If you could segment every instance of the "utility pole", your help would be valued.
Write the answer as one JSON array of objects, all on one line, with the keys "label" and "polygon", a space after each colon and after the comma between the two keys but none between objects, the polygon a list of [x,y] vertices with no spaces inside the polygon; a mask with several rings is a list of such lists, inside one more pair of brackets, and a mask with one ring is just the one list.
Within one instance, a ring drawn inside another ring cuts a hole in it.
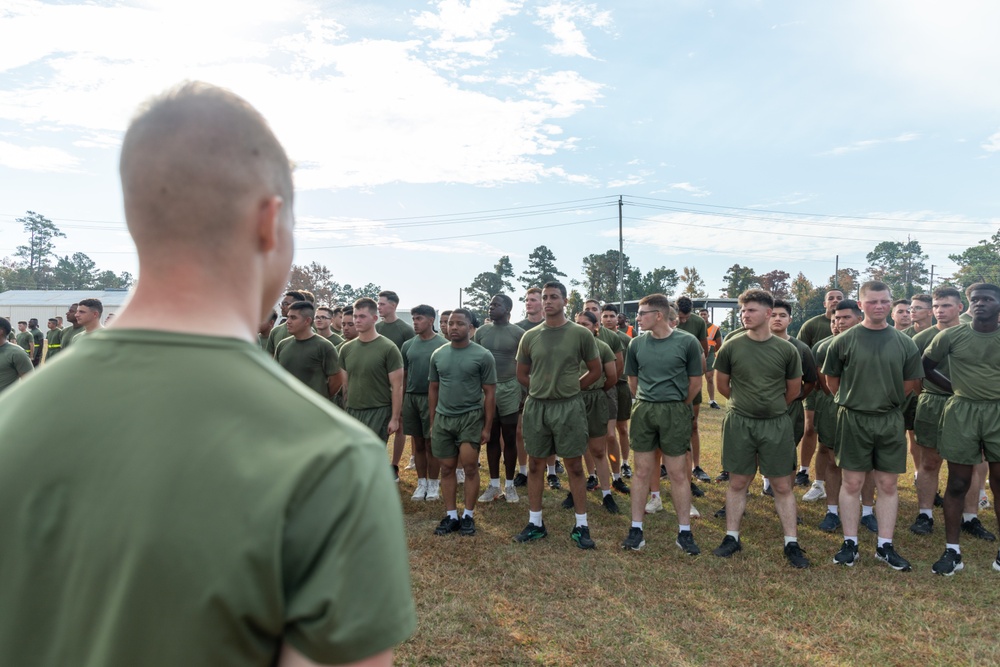
[{"label": "utility pole", "polygon": [[619,220],[619,291],[620,300],[619,307],[619,312],[624,313],[624,265],[623,242],[623,199],[620,195],[618,204]]},{"label": "utility pole", "polygon": [[464,289],[460,288],[458,289],[459,295],[459,308],[463,307],[462,300],[463,294],[463,290]]},{"label": "utility pole", "polygon": [[835,264],[834,283],[831,287],[838,289],[836,290],[841,290],[839,271],[839,254],[835,256]]},{"label": "utility pole", "polygon": [[930,278],[930,282],[929,291],[933,292],[934,278],[934,273],[935,265],[931,265]]}]

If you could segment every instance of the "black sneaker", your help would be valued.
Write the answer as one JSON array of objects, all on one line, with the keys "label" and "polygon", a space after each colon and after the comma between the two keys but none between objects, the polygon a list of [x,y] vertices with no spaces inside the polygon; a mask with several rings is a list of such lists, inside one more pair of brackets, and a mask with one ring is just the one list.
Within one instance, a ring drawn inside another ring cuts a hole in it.
[{"label": "black sneaker", "polygon": [[547,477],[547,481],[550,489],[555,490],[561,489],[561,482],[556,474],[549,474]]},{"label": "black sneaker", "polygon": [[567,509],[574,509],[574,501],[573,496],[571,491],[567,493],[567,496],[561,504],[562,508]]},{"label": "black sneaker", "polygon": [[400,481],[399,476],[399,466],[397,465],[391,465],[393,480],[398,483]]},{"label": "black sneaker", "polygon": [[435,535],[446,535],[450,533],[458,531],[460,529],[461,523],[458,518],[450,518],[446,514],[434,531]]},{"label": "black sneaker", "polygon": [[474,518],[470,516],[463,516],[460,523],[460,534],[463,536],[473,536],[476,532]]},{"label": "black sneaker", "polygon": [[526,475],[522,473],[518,472],[515,476],[513,480],[513,485],[516,487],[526,487],[528,479]]},{"label": "black sneaker", "polygon": [[556,466],[556,473],[558,474],[562,474],[566,471],[560,459],[556,459],[555,468]]},{"label": "black sneaker", "polygon": [[934,507],[939,507],[943,508],[944,503],[943,498],[940,493],[941,492],[936,492],[933,504]]},{"label": "black sneaker", "polygon": [[804,569],[809,567],[809,560],[804,556],[804,552],[800,547],[796,540],[785,545],[784,549],[784,553],[787,559],[792,566],[798,569]]},{"label": "black sneaker", "polygon": [[632,527],[629,531],[628,535],[622,543],[621,548],[636,551],[638,551],[645,546],[645,542],[642,528]]},{"label": "black sneaker", "polygon": [[853,540],[844,540],[840,549],[834,556],[833,561],[835,564],[844,565],[850,567],[854,565],[859,560],[858,547],[857,543]]},{"label": "black sneaker", "polygon": [[620,510],[612,494],[608,493],[610,494],[603,496],[602,503],[603,507],[611,514],[619,514]]},{"label": "black sneaker", "polygon": [[963,521],[961,528],[963,532],[965,532],[979,539],[992,542],[996,540],[996,536],[984,527],[978,517],[975,517],[968,521]]},{"label": "black sneaker", "polygon": [[861,525],[866,528],[872,533],[877,534],[878,532],[878,523],[876,515],[873,512],[873,514],[862,516],[860,522]]},{"label": "black sneaker", "polygon": [[773,498],[774,494],[772,488],[769,486],[762,490],[762,496],[765,496]]},{"label": "black sneaker", "polygon": [[934,519],[922,513],[919,513],[914,522],[910,527],[911,532],[918,535],[930,535],[933,531]]},{"label": "black sneaker", "polygon": [[619,478],[612,481],[612,487],[619,492],[625,495],[630,495],[630,488],[620,476]]},{"label": "black sneaker", "polygon": [[876,558],[887,563],[894,570],[906,572],[912,569],[910,563],[896,552],[891,542],[876,549]]},{"label": "black sneaker", "polygon": [[964,565],[961,554],[950,548],[946,548],[942,556],[932,566],[932,573],[945,576],[951,576],[956,572],[964,569]]},{"label": "black sneaker", "polygon": [[530,522],[529,522],[521,532],[514,537],[514,541],[522,543],[541,539],[547,537],[547,531],[544,525],[538,526]]},{"label": "black sneaker", "polygon": [[721,406],[714,400],[710,400],[709,405],[710,409],[712,409],[721,410]]},{"label": "black sneaker", "polygon": [[842,526],[840,516],[831,512],[827,512],[822,522],[818,526],[819,529],[828,533],[832,533],[838,530]]},{"label": "black sneaker", "polygon": [[796,473],[794,480],[794,486],[800,486],[804,487],[810,485],[808,471],[801,471]]},{"label": "black sneaker", "polygon": [[705,483],[711,483],[711,479],[709,475],[699,466],[695,466],[692,472],[693,477],[699,481]]},{"label": "black sneaker", "polygon": [[699,498],[703,497],[705,495],[703,490],[699,487],[692,481],[690,484],[691,493],[692,497]]},{"label": "black sneaker", "polygon": [[721,471],[719,475],[715,478],[715,482],[719,483],[728,482],[730,477],[728,471]]},{"label": "black sneaker", "polygon": [[993,564],[993,569],[997,571],[1000,571],[1000,552],[999,550],[997,556]]},{"label": "black sneaker", "polygon": [[623,462],[621,466],[621,475],[626,478],[631,479],[632,477],[632,470],[630,466],[627,462]]},{"label": "black sneaker", "polygon": [[713,550],[713,555],[720,557],[727,558],[740,551],[742,547],[740,541],[732,536],[727,534],[724,538],[720,546]]},{"label": "black sneaker", "polygon": [[726,516],[726,508],[724,504],[721,508],[714,513],[714,517],[717,518],[725,518]]},{"label": "black sneaker", "polygon": [[661,464],[660,469],[660,478],[666,478],[668,475],[667,471],[664,464]]},{"label": "black sneaker", "polygon": [[692,532],[689,530],[679,532],[675,543],[679,547],[688,555],[700,555],[700,549],[695,543]]},{"label": "black sneaker", "polygon": [[570,536],[572,540],[576,543],[579,548],[584,549],[594,549],[596,546],[594,540],[590,537],[589,526],[577,526],[571,531]]},{"label": "black sneaker", "polygon": [[598,486],[598,480],[595,475],[591,475],[587,478],[586,485],[586,490],[589,492],[595,490]]}]

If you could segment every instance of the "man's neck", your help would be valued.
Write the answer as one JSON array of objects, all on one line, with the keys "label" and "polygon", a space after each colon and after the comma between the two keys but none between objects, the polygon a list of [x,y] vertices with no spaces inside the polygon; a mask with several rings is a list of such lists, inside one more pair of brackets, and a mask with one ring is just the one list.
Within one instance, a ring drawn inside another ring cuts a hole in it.
[{"label": "man's neck", "polygon": [[372,327],[371,329],[365,332],[358,332],[358,339],[365,343],[370,342],[374,340],[381,335]]},{"label": "man's neck", "polygon": [[753,340],[760,342],[762,342],[768,339],[774,335],[766,324],[759,327],[751,329],[750,328],[746,329],[746,335]]},{"label": "man's neck", "polygon": [[297,341],[303,341],[308,339],[315,335],[311,328],[308,328],[306,331],[298,334],[295,334],[294,337]]},{"label": "man's neck", "polygon": [[509,314],[491,321],[496,326],[505,326],[510,323],[510,319]]},{"label": "man's neck", "polygon": [[558,327],[562,326],[568,322],[567,318],[563,312],[560,312],[554,315],[545,317],[545,325],[552,327]]},{"label": "man's neck", "polygon": [[95,322],[85,327],[87,333],[91,333],[103,327],[101,326],[100,321],[95,321]]},{"label": "man's neck", "polygon": [[912,325],[914,329],[918,333],[928,328],[930,321],[922,323],[914,321]]},{"label": "man's neck", "polygon": [[909,329],[909,325],[904,326],[897,324],[899,323],[894,323],[894,328],[898,331],[905,331],[908,327]]},{"label": "man's neck", "polygon": [[390,314],[382,317],[383,322],[387,324],[395,322],[398,318],[394,312]]},{"label": "man's neck", "polygon": [[874,322],[869,318],[865,318],[861,323],[862,326],[870,330],[882,330],[888,328],[888,323],[884,320],[878,323]]},{"label": "man's neck", "polygon": [[526,319],[530,322],[536,324],[541,323],[545,316],[540,313],[535,315],[530,314],[526,314]]},{"label": "man's neck", "polygon": [[420,339],[425,341],[430,340],[436,337],[437,333],[432,330],[429,326],[428,329],[421,333],[419,336]]},{"label": "man's neck", "polygon": [[332,327],[331,326],[331,331],[343,337],[343,328],[339,329]]},{"label": "man's neck", "polygon": [[772,334],[777,337],[787,341],[790,340],[790,336],[787,334],[787,330],[775,331],[772,330]]},{"label": "man's neck", "polygon": [[973,330],[979,333],[995,333],[1000,327],[997,320],[993,319],[984,321],[974,318],[972,324]]},{"label": "man's neck", "polygon": [[317,327],[315,332],[319,334],[325,338],[329,338],[333,330],[330,328],[321,329]]},{"label": "man's neck", "polygon": [[660,324],[656,325],[648,331],[648,335],[649,335],[656,339],[663,339],[667,338],[673,334],[674,328],[667,322],[663,322]]},{"label": "man's neck", "polygon": [[470,338],[465,339],[461,341],[452,340],[450,345],[454,348],[464,348],[468,347],[470,343]]},{"label": "man's neck", "polygon": [[960,325],[958,318],[955,319],[947,323],[943,322],[945,321],[938,320],[935,328],[940,331],[949,328]]}]

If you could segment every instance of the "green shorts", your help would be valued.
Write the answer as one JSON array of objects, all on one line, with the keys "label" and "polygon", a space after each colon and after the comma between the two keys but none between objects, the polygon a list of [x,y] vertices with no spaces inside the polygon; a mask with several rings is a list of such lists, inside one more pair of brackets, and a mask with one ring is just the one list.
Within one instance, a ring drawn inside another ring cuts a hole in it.
[{"label": "green shorts", "polygon": [[716,357],[716,353],[714,348],[710,347],[708,355],[706,358],[706,365],[707,371],[705,372],[710,372],[714,370],[714,365]]},{"label": "green shorts", "polygon": [[723,420],[722,433],[722,468],[730,473],[753,476],[759,469],[763,476],[778,478],[787,476],[795,472],[796,462],[795,445],[792,432],[792,424],[787,414],[771,418],[752,418],[740,415],[729,410]]},{"label": "green shorts", "polygon": [[451,459],[458,457],[460,444],[469,444],[479,450],[481,446],[481,436],[485,421],[485,415],[483,409],[478,409],[456,416],[448,416],[436,413],[431,436],[431,452],[436,458]]},{"label": "green shorts", "polygon": [[632,423],[629,436],[630,446],[635,452],[648,452],[658,449],[668,457],[684,456],[690,448],[692,433],[693,411],[692,407],[682,402],[650,402],[637,400],[632,407]]},{"label": "green shorts", "polygon": [[402,408],[402,422],[404,434],[411,436],[419,436],[425,439],[430,438],[431,434],[429,412],[428,394],[405,393]]},{"label": "green shorts", "polygon": [[604,392],[605,393],[608,411],[608,420],[616,419],[616,416],[618,412],[618,395],[616,386]]},{"label": "green shorts", "polygon": [[1000,403],[993,401],[975,401],[953,395],[947,400],[942,414],[938,450],[943,459],[957,464],[974,465],[979,463],[984,455],[989,463],[1000,462]]},{"label": "green shorts", "polygon": [[587,431],[586,410],[582,396],[578,395],[572,398],[547,400],[528,397],[525,403],[522,419],[522,430],[526,453],[535,458],[546,458],[553,454],[566,458],[581,457],[587,448]]},{"label": "green shorts", "polygon": [[804,412],[803,401],[795,400],[788,406],[787,415],[791,418],[793,429],[793,439],[796,445],[800,442],[804,434],[805,429],[804,422]]},{"label": "green shorts", "polygon": [[586,417],[588,438],[594,438],[605,436],[607,432],[608,403],[605,393],[601,390],[581,392],[586,410]]},{"label": "green shorts", "polygon": [[693,406],[699,406],[702,402],[702,393],[700,392],[694,396],[692,403]]},{"label": "green shorts", "polygon": [[616,421],[622,422],[630,419],[632,407],[632,394],[627,382],[618,382],[615,387],[617,394],[617,404]]},{"label": "green shorts", "polygon": [[838,406],[834,401],[833,397],[820,391],[816,397],[815,403],[814,424],[816,430],[819,443],[824,446],[830,449],[834,448],[836,440],[836,423]]},{"label": "green shorts", "polygon": [[817,394],[823,392],[814,390],[803,400],[803,404],[804,410],[815,411],[818,400],[819,400]]},{"label": "green shorts", "polygon": [[906,397],[903,409],[904,424],[905,430],[910,431],[914,430],[915,426],[915,419],[917,400],[917,396],[911,395]]},{"label": "green shorts", "polygon": [[836,441],[834,449],[837,466],[844,470],[863,472],[874,470],[883,472],[901,474],[906,472],[907,448],[903,416],[901,410],[893,410],[886,413],[867,413],[848,409],[840,405],[837,412]]},{"label": "green shorts", "polygon": [[510,378],[512,379],[496,383],[495,403],[498,415],[502,417],[518,413],[522,403],[522,387],[516,378]]},{"label": "green shorts", "polygon": [[386,441],[388,437],[388,425],[392,415],[392,410],[391,406],[385,406],[381,407],[366,409],[347,408],[346,413],[373,431],[382,442]]},{"label": "green shorts", "polygon": [[939,444],[938,433],[944,407],[950,395],[937,394],[924,391],[918,397],[916,404],[916,410],[913,429],[915,433],[917,443],[922,446],[936,450]]}]

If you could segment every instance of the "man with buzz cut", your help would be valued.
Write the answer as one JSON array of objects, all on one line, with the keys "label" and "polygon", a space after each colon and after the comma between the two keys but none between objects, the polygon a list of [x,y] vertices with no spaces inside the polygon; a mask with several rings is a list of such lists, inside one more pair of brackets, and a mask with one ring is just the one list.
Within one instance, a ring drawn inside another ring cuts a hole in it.
[{"label": "man with buzz cut", "polygon": [[[529,497],[529,522],[514,539],[521,543],[547,537],[547,531],[542,518],[542,499],[546,459],[555,454],[563,458],[574,500],[575,526],[569,536],[582,549],[592,549],[596,546],[590,534],[586,510],[586,485],[581,457],[587,448],[586,411],[581,391],[595,382],[601,376],[601,363],[595,337],[584,328],[568,320],[565,313],[568,292],[562,283],[551,281],[542,286],[542,299],[545,321],[525,333],[520,342],[517,357],[517,378],[528,392],[523,414],[525,446],[529,459],[528,489]],[[586,364],[587,371],[581,378],[580,371],[581,362]]]},{"label": "man with buzz cut", "polygon": [[[688,296],[680,296],[676,302],[676,311],[678,319],[677,328],[695,336],[703,350],[703,358],[707,360],[709,355],[708,328],[705,320],[693,312],[693,302]],[[691,448],[689,454],[691,461],[691,475],[701,481],[706,482],[710,481],[710,476],[700,467],[700,432],[698,426],[702,397],[700,393],[695,396],[692,404],[694,415],[692,430]],[[691,480],[690,484],[692,493],[697,497],[704,495],[699,487]]]},{"label": "man with buzz cut", "polygon": [[435,311],[430,305],[420,304],[410,309],[415,335],[404,343],[401,350],[403,362],[405,392],[403,401],[402,418],[403,432],[411,438],[417,482],[411,501],[435,501],[440,499],[439,463],[431,451],[431,422],[428,397],[430,358],[435,351],[449,342],[434,331]]},{"label": "man with buzz cut", "polygon": [[69,324],[63,328],[60,337],[60,349],[65,350],[71,343],[75,337],[84,332],[83,326],[77,322],[78,303],[74,303],[69,306],[66,315],[66,320]]},{"label": "man with buzz cut", "polygon": [[[722,409],[715,399],[714,364],[716,353],[721,346],[722,342],[722,332],[718,325],[716,325],[709,321],[709,312],[706,308],[698,311],[699,316],[704,320],[707,326],[708,348],[708,354],[706,360],[705,382],[710,400],[708,405],[712,409]],[[707,482],[709,481],[707,473],[703,476],[698,476],[699,480]]]},{"label": "man with buzz cut", "polygon": [[[395,291],[385,290],[378,293],[377,307],[380,319],[376,325],[376,331],[396,345],[397,349],[401,349],[405,341],[414,337],[415,333],[413,327],[397,317],[396,312],[399,302],[399,298]],[[405,435],[401,427],[393,434],[392,455],[392,465],[398,469],[405,445]]]},{"label": "man with buzz cut", "polygon": [[73,350],[29,382],[2,396],[0,414],[0,654],[8,665],[287,667],[345,664],[368,667],[391,665],[393,647],[411,634],[416,624],[402,515],[376,439],[257,350],[256,331],[284,288],[294,252],[293,184],[289,159],[260,114],[232,92],[190,81],[143,105],[123,136],[120,164],[125,219],[139,260],[138,281],[111,329],[95,330],[73,341]]},{"label": "man with buzz cut", "polygon": [[[606,427],[605,444],[604,450],[611,469],[615,490],[627,495],[630,489],[621,478],[621,465],[622,461],[615,437],[616,429],[616,419],[618,412],[618,391],[613,385],[606,393],[608,419]],[[601,305],[597,300],[589,299],[584,303],[584,310],[591,313],[597,322],[597,333],[598,339],[608,345],[615,357],[616,373],[615,378],[623,377],[624,363],[624,352],[626,345],[616,333],[617,323],[614,331],[603,326]]]},{"label": "man with buzz cut", "polygon": [[34,367],[41,365],[43,353],[45,349],[46,336],[40,331],[37,318],[30,318],[28,322],[28,329],[33,341],[33,350],[32,361]]},{"label": "man with buzz cut", "polygon": [[917,294],[911,297],[911,303],[908,309],[911,320],[911,325],[902,332],[912,338],[918,333],[932,327],[933,323],[933,300],[931,295],[927,294]]},{"label": "man with buzz cut", "polygon": [[[948,328],[938,334],[924,353],[923,365],[929,379],[954,395],[947,399],[940,422],[938,450],[942,458],[948,462],[948,480],[944,503],[946,543],[944,553],[931,569],[934,573],[947,576],[964,568],[959,541],[960,531],[970,519],[961,516],[967,493],[977,488],[972,485],[973,469],[985,458],[989,466],[989,478],[995,496],[1000,490],[1000,390],[996,381],[1000,374],[1000,286],[978,282],[969,287],[969,300],[973,323]],[[949,378],[941,373],[941,364],[947,359]],[[1000,572],[1000,552],[992,567]],[[994,508],[1000,526],[1000,507]]]},{"label": "man with buzz cut", "polygon": [[527,289],[524,297],[525,311],[525,318],[515,324],[523,330],[527,331],[543,322],[545,318],[542,307],[542,289],[534,286]]},{"label": "man with buzz cut", "polygon": [[[542,289],[536,286],[527,288],[524,298],[525,310],[525,318],[514,324],[524,331],[528,331],[543,322],[545,318],[542,309]],[[528,459],[524,445],[523,432],[523,415],[520,411],[516,431],[516,440],[518,464],[519,469],[515,477],[514,483],[515,487],[523,487],[527,485]],[[554,456],[549,466],[548,482],[551,489],[557,490],[562,487],[555,467],[556,462]],[[523,398],[521,409],[523,411]]]},{"label": "man with buzz cut", "polygon": [[891,318],[894,328],[899,331],[904,332],[911,326],[912,322],[909,310],[911,303],[909,299],[902,298],[892,302]]},{"label": "man with buzz cut", "polygon": [[[690,556],[701,553],[694,540],[690,524],[691,491],[687,475],[687,453],[690,448],[693,417],[692,401],[701,390],[703,372],[701,347],[697,339],[686,332],[672,328],[670,322],[673,310],[665,294],[652,294],[639,300],[638,320],[645,334],[635,339],[628,347],[625,370],[630,388],[636,397],[632,412],[631,436],[636,465],[635,474],[636,483],[640,489],[650,488],[651,483],[658,483],[654,497],[658,497],[659,472],[655,454],[660,451],[671,482],[671,495],[678,522],[676,545]],[[643,494],[633,492],[631,500],[631,526],[622,548],[638,551],[645,545],[643,526],[645,507]]]},{"label": "man with buzz cut", "polygon": [[[345,406],[347,413],[371,429],[383,442],[400,429],[403,397],[403,360],[398,347],[391,341],[377,332],[375,324],[377,316],[377,304],[372,298],[362,297],[354,303],[353,323],[358,333],[358,338],[345,342],[340,349],[341,364],[348,375],[344,387],[346,397]],[[393,478],[398,482],[398,463],[392,463]]]},{"label": "man with buzz cut", "polygon": [[61,330],[59,326],[58,319],[53,317],[47,320],[47,324],[48,330],[45,335],[48,351],[46,355],[46,363],[58,354],[61,348],[60,340],[61,338]]},{"label": "man with buzz cut", "polygon": [[315,308],[309,301],[291,303],[286,320],[289,336],[278,343],[275,352],[275,361],[287,371],[324,398],[332,400],[340,390],[344,381],[344,374],[341,368],[337,351],[333,343],[313,331]]},{"label": "man with buzz cut", "polygon": [[293,290],[285,292],[280,302],[281,320],[269,333],[267,342],[264,348],[268,355],[273,357],[278,343],[289,336],[285,323],[291,304],[298,302],[308,301],[302,291]]},{"label": "man with buzz cut", "polygon": [[103,328],[101,321],[101,317],[103,313],[103,304],[99,299],[93,298],[88,298],[80,301],[78,305],[77,314],[77,323],[82,325],[85,334],[89,335],[98,330]]},{"label": "man with buzz cut", "polygon": [[11,332],[11,326],[8,319],[0,317],[0,393],[16,384],[19,380],[33,371],[33,367],[29,356],[18,344],[8,342],[8,337]]},{"label": "man with buzz cut", "polygon": [[[617,411],[612,417],[615,422],[613,431],[609,430],[608,443],[609,456],[620,456],[621,465],[620,469],[622,477],[632,478],[632,470],[628,462],[629,458],[629,423],[632,404],[632,394],[623,371],[615,385],[617,400]],[[611,303],[607,303],[603,307],[601,314],[601,320],[604,327],[617,335],[622,342],[625,352],[632,341],[631,337],[620,328],[618,307]],[[630,491],[625,483],[619,479],[615,482],[620,482],[619,492],[626,493]]]},{"label": "man with buzz cut", "polygon": [[[474,513],[479,485],[478,461],[481,444],[489,440],[495,408],[496,368],[493,354],[470,339],[474,315],[466,309],[458,308],[449,315],[449,344],[437,348],[430,357],[428,401],[432,424],[431,448],[441,465],[442,490],[446,511],[445,516],[435,530],[435,534],[444,535],[458,531],[463,536],[473,536],[476,531]],[[464,497],[465,507],[461,520],[457,513],[457,483],[455,471],[459,464],[465,471]]]},{"label": "man with buzz cut", "polygon": [[[911,325],[902,331],[912,339],[920,332],[933,328],[933,300],[931,295],[925,294],[918,294],[913,296],[908,310],[911,320]],[[920,458],[923,449],[918,446],[914,429],[917,399],[917,395],[909,395],[903,411],[905,428],[916,473],[916,485],[920,485],[919,478],[922,465]],[[935,500],[935,504],[939,505],[943,502],[938,495]],[[937,496],[937,488],[934,493]]]},{"label": "man with buzz cut", "polygon": [[788,416],[788,407],[801,393],[802,364],[800,355],[795,346],[772,334],[770,324],[774,300],[769,292],[752,288],[739,296],[740,316],[746,333],[726,341],[718,353],[715,366],[718,390],[729,402],[722,433],[722,466],[731,474],[726,497],[726,515],[727,533],[722,543],[712,553],[718,557],[729,557],[741,550],[739,529],[746,503],[746,490],[758,470],[771,481],[776,507],[784,533],[784,556],[794,568],[807,568],[809,563],[797,541],[797,514],[795,497],[792,491],[795,456],[792,422]]},{"label": "man with buzz cut", "polygon": [[[492,353],[496,364],[497,380],[495,396],[496,413],[492,421],[492,428],[487,446],[487,459],[490,478],[487,488],[477,502],[491,502],[501,497],[510,503],[518,503],[519,497],[515,485],[515,477],[518,463],[516,437],[517,426],[523,392],[516,376],[516,354],[519,343],[525,331],[510,322],[510,316],[513,305],[512,299],[506,294],[497,294],[491,299],[488,308],[490,322],[477,329],[472,340]],[[503,457],[505,480],[504,489],[500,489],[500,466],[501,452]]]},{"label": "man with buzz cut", "polygon": [[315,307],[315,316],[313,325],[317,334],[327,340],[336,347],[340,345],[344,340],[342,336],[334,331],[332,327],[333,317],[333,309],[325,306]]},{"label": "man with buzz cut", "polygon": [[892,542],[898,510],[897,477],[906,471],[906,442],[902,411],[908,393],[917,393],[923,375],[918,351],[912,339],[888,325],[887,320],[892,301],[891,289],[882,281],[868,281],[859,290],[861,308],[866,318],[860,324],[836,337],[828,349],[822,372],[838,406],[835,451],[836,461],[843,474],[839,502],[844,541],[833,562],[852,567],[858,558],[859,495],[867,473],[873,470],[878,494],[876,513],[878,524],[878,541],[875,556],[897,571],[910,571],[910,563],[895,550]]},{"label": "man with buzz cut", "polygon": [[34,338],[28,330],[28,321],[20,321],[17,323],[18,327],[18,332],[15,337],[16,339],[16,344],[22,348],[28,355],[29,359],[32,359],[34,354]]}]

